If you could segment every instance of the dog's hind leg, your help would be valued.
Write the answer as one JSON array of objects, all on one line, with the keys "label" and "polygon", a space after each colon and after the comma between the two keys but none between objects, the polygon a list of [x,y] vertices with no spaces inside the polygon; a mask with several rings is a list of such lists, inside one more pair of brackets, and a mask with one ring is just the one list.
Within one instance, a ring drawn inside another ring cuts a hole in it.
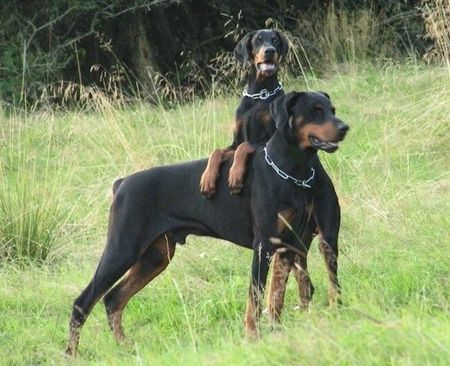
[{"label": "dog's hind leg", "polygon": [[[73,308],[69,325],[69,339],[65,354],[71,355],[75,355],[79,340],[81,329],[93,307],[98,301],[115,282],[120,279],[135,261],[136,257],[131,257],[123,253],[118,252],[114,260],[109,253],[105,251],[100,262],[93,279],[81,294],[74,302]],[[111,266],[106,266],[107,262]]]},{"label": "dog's hind leg", "polygon": [[148,243],[150,239],[145,228],[146,218],[140,218],[139,216],[123,212],[130,210],[114,201],[110,215],[107,244],[100,260],[93,278],[89,284],[74,302],[69,327],[69,340],[66,350],[66,354],[74,356],[78,345],[81,329],[93,307],[97,302],[127,271],[139,258],[147,248],[139,246],[143,243]]},{"label": "dog's hind leg", "polygon": [[66,354],[71,355],[75,355],[79,340],[81,329],[93,307],[112,285],[124,275],[126,271],[130,268],[137,259],[137,253],[134,255],[126,251],[121,252],[116,249],[114,254],[110,254],[110,248],[107,248],[103,254],[93,279],[77,299],[75,300],[69,326],[69,339]]},{"label": "dog's hind leg", "polygon": [[168,265],[173,257],[175,250],[175,244],[168,235],[163,235],[153,242],[144,253],[140,259],[132,266],[121,281],[111,290],[104,296],[104,302],[107,314],[109,324],[117,341],[120,342],[125,338],[122,325],[122,313],[124,308],[130,299],[132,297],[162,272]]}]

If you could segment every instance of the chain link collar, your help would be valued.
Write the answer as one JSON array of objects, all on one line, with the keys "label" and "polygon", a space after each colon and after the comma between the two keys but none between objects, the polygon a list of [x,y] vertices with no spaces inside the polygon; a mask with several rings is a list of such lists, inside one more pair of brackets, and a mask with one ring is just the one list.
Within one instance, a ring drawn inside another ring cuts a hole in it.
[{"label": "chain link collar", "polygon": [[248,85],[246,85],[242,94],[245,97],[249,97],[253,99],[258,99],[265,100],[272,96],[276,95],[277,93],[283,89],[282,85],[283,84],[279,83],[279,86],[274,89],[273,91],[269,91],[266,89],[262,89],[259,93],[251,94],[248,93]]},{"label": "chain link collar", "polygon": [[311,189],[311,185],[313,180],[315,176],[315,170],[312,166],[311,169],[311,175],[308,179],[304,180],[300,180],[293,177],[289,175],[279,168],[277,166],[270,157],[267,151],[267,147],[264,148],[265,155],[265,159],[268,165],[272,167],[272,168],[282,179],[286,180],[290,180],[296,185],[304,189],[309,188],[307,189]]}]

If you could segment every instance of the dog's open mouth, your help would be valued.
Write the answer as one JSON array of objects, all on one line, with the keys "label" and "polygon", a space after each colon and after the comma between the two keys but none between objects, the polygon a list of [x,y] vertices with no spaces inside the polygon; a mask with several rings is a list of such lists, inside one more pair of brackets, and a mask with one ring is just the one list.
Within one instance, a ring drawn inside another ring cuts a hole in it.
[{"label": "dog's open mouth", "polygon": [[334,152],[338,149],[339,145],[339,141],[325,141],[311,135],[309,138],[311,144],[314,148],[322,150],[330,153]]},{"label": "dog's open mouth", "polygon": [[273,74],[276,70],[277,66],[275,63],[269,62],[262,62],[257,64],[257,68],[259,72],[266,74]]}]

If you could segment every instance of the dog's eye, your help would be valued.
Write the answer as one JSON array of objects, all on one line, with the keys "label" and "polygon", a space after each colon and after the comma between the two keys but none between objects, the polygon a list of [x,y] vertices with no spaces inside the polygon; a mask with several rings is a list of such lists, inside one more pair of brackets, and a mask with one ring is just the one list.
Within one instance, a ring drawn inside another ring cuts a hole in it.
[{"label": "dog's eye", "polygon": [[260,45],[261,44],[261,40],[262,39],[258,38],[254,40],[254,44],[256,45]]},{"label": "dog's eye", "polygon": [[322,106],[316,105],[318,106],[314,106],[314,112],[318,113],[322,113],[323,111],[323,110]]},{"label": "dog's eye", "polygon": [[276,38],[273,39],[273,44],[274,46],[278,46],[279,42],[280,41]]}]

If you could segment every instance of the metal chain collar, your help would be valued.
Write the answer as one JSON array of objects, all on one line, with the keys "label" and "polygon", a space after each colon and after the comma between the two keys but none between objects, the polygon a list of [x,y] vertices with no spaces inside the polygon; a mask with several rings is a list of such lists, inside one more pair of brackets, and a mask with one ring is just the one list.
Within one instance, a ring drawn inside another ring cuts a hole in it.
[{"label": "metal chain collar", "polygon": [[245,97],[249,97],[253,99],[258,99],[265,100],[272,96],[277,94],[277,93],[283,89],[283,88],[280,82],[279,86],[274,89],[273,91],[269,91],[266,89],[262,89],[259,93],[251,94],[248,93],[248,85],[246,85],[242,94]]},{"label": "metal chain collar", "polygon": [[309,188],[310,190],[311,186],[310,182],[314,179],[315,175],[315,170],[312,166],[311,169],[311,175],[308,179],[304,180],[300,180],[293,177],[289,175],[276,166],[276,165],[270,157],[267,151],[267,150],[266,146],[264,149],[265,155],[265,159],[269,166],[273,167],[272,168],[279,176],[285,180],[290,180],[296,185],[304,189]]}]

